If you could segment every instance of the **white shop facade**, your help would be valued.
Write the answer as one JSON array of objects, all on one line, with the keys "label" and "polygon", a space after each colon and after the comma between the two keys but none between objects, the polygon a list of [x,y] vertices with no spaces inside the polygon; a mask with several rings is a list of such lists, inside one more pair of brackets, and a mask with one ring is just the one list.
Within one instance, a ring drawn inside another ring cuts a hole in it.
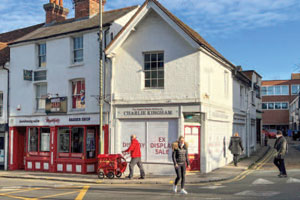
[{"label": "white shop facade", "polygon": [[[191,162],[192,170],[200,170],[200,128],[200,105],[149,105],[145,106],[142,105],[138,106],[115,106],[115,118],[114,123],[115,125],[111,136],[114,142],[111,143],[114,152],[120,152],[126,149],[130,146],[130,135],[135,134],[138,140],[141,144],[142,161],[148,174],[156,174],[158,173],[169,174],[173,173],[172,148],[172,143],[176,141],[180,135],[184,135],[189,145],[189,158]],[[131,160],[128,156],[127,161]]]}]

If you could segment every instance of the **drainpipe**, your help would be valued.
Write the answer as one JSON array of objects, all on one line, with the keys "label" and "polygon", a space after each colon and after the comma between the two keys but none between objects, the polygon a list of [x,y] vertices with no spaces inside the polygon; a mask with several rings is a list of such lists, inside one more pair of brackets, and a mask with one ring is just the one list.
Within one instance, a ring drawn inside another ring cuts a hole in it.
[{"label": "drainpipe", "polygon": [[[9,120],[10,112],[9,114],[10,106],[9,102],[10,86],[10,82],[9,69],[5,67],[6,62],[2,67],[2,69],[6,70],[7,72],[7,111],[6,109],[7,113],[6,119],[7,127],[9,130]],[[4,170],[7,170],[8,168],[8,142],[9,140],[8,129],[5,134],[5,155]]]}]

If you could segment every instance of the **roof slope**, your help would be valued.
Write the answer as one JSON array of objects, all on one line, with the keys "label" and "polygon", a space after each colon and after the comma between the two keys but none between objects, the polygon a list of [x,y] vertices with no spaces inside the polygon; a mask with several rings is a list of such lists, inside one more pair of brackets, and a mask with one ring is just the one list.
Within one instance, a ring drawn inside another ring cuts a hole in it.
[{"label": "roof slope", "polygon": [[174,15],[167,9],[161,4],[156,0],[146,0],[144,3],[136,13],[128,22],[123,28],[116,36],[112,42],[110,43],[106,49],[109,49],[113,44],[129,25],[138,15],[145,7],[150,1],[154,2],[167,16],[171,19],[188,35],[197,43],[216,56],[220,58],[232,67],[235,68],[235,66],[221,55],[218,51],[214,48],[205,40],[195,31],[187,25]]},{"label": "roof slope", "polygon": [[[90,18],[86,18],[78,20],[73,18],[60,23],[51,24],[47,26],[42,27],[31,33],[23,37],[12,43],[10,44],[15,44],[42,39],[46,39],[48,38],[66,34],[76,32],[87,30],[94,29],[99,27],[99,14]],[[103,22],[104,26],[111,23],[116,20],[122,17],[138,7],[139,6],[132,6],[130,7],[108,11],[103,12]]]},{"label": "roof slope", "polygon": [[9,61],[10,57],[10,51],[8,46],[6,45],[11,42],[12,42],[21,37],[43,26],[45,24],[39,24],[37,25],[36,25],[8,32],[0,34],[0,66],[4,65],[5,63]]}]

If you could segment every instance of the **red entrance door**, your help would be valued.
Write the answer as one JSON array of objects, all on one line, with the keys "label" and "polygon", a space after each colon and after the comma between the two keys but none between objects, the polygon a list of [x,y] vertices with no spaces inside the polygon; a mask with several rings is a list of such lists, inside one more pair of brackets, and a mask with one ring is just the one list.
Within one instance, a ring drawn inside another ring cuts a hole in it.
[{"label": "red entrance door", "polygon": [[191,170],[199,171],[200,169],[200,126],[185,126],[184,132],[185,136],[185,140],[188,144],[188,149],[189,153],[188,157],[190,162]]},{"label": "red entrance door", "polygon": [[18,139],[16,147],[17,151],[14,153],[17,153],[17,161],[16,159],[18,169],[25,169],[25,161],[26,153],[25,149],[26,145],[25,146],[26,139],[25,141],[26,132],[26,128],[18,128],[17,131],[18,135],[17,137]]}]

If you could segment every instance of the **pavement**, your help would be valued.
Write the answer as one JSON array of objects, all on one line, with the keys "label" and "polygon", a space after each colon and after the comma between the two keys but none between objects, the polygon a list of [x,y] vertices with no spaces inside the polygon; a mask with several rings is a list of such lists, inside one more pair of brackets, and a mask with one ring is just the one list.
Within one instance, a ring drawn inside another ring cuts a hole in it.
[{"label": "pavement", "polygon": [[[170,184],[175,180],[175,175],[171,176],[171,175],[166,176],[160,175],[148,175],[144,180],[137,179],[138,177],[131,179],[131,180],[123,178],[117,179],[118,178],[112,179],[98,179],[98,176],[95,174],[85,174],[87,175],[79,174],[56,173],[42,172],[20,171],[0,171],[0,177],[6,178],[25,179],[36,179],[40,180],[69,182],[87,184]],[[272,148],[269,146],[258,146],[257,151],[253,153],[250,157],[240,159],[237,168],[231,163],[228,165],[217,169],[211,172],[206,174],[198,172],[188,172],[186,176],[186,183],[189,184],[205,183],[223,181],[232,179],[244,172],[250,168],[262,159],[268,152]]]}]

